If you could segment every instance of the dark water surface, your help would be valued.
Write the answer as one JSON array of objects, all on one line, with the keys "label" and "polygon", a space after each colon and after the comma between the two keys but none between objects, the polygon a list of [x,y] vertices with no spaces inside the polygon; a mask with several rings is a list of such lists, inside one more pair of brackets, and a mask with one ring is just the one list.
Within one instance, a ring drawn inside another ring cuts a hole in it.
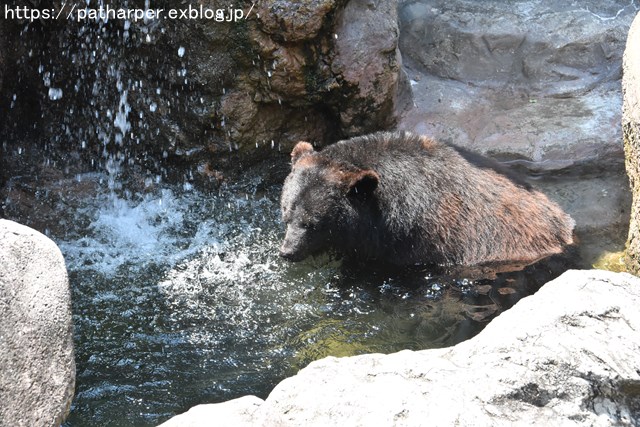
[{"label": "dark water surface", "polygon": [[555,258],[514,273],[499,274],[496,280],[474,280],[422,270],[392,274],[345,266],[328,257],[292,264],[280,259],[277,250],[284,231],[279,219],[278,186],[258,193],[253,184],[225,188],[216,194],[205,194],[188,187],[158,188],[143,195],[118,196],[106,190],[87,198],[76,211],[66,211],[64,231],[51,232],[67,260],[73,294],[77,368],[76,397],[66,426],[153,426],[197,404],[223,401],[250,393],[264,398],[279,381],[318,358],[377,352],[388,353],[405,349],[425,349],[453,345],[478,333],[490,319],[568,268],[566,258]]}]

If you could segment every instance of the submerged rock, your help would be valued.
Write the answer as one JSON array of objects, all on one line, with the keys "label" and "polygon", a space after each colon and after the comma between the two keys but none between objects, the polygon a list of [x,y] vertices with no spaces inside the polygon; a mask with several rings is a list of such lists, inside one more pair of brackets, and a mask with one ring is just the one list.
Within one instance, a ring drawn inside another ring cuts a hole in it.
[{"label": "submerged rock", "polygon": [[32,229],[10,221],[0,219],[0,367],[0,389],[2,397],[0,404],[0,424],[8,426],[59,426],[68,414],[73,396],[75,380],[75,368],[71,311],[71,299],[65,263],[59,249],[50,239]]},{"label": "submerged rock", "polygon": [[476,337],[450,348],[419,351],[405,351],[388,355],[374,354],[343,358],[331,357],[314,362],[294,376],[280,383],[263,403],[256,397],[246,397],[225,403],[201,406],[166,422],[163,426],[203,426],[215,419],[219,425],[402,425],[519,425],[634,425],[640,421],[640,375],[637,370],[637,356],[640,352],[640,317],[637,308],[640,303],[640,279],[628,274],[593,270],[567,272],[495,319]]}]

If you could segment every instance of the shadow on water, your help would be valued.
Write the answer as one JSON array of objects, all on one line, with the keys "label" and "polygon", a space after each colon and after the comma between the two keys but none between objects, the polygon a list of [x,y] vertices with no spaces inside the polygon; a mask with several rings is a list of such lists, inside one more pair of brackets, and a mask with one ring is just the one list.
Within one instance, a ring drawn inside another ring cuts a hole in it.
[{"label": "shadow on water", "polygon": [[264,398],[278,382],[314,360],[327,356],[345,356],[374,352],[388,353],[405,349],[426,349],[453,345],[478,333],[492,318],[573,265],[568,257],[553,257],[514,273],[500,273],[493,281],[418,268],[398,274],[350,265],[324,256],[293,265],[279,258],[277,249],[283,234],[276,187],[258,193],[254,184],[228,187],[217,194],[206,194],[190,188],[162,188],[123,198],[106,191],[79,201],[77,209],[65,209],[67,227],[52,234],[67,259],[73,294],[77,368],[77,392],[67,426],[120,425],[155,425],[197,404],[219,402],[250,393]]}]

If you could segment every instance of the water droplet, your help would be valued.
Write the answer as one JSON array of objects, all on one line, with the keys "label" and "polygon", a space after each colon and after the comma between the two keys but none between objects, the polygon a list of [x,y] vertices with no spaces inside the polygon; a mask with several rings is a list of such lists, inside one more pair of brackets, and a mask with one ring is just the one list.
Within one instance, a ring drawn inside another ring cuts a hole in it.
[{"label": "water droplet", "polygon": [[50,100],[54,100],[55,101],[60,99],[63,97],[63,93],[62,89],[58,88],[49,88],[48,95]]}]

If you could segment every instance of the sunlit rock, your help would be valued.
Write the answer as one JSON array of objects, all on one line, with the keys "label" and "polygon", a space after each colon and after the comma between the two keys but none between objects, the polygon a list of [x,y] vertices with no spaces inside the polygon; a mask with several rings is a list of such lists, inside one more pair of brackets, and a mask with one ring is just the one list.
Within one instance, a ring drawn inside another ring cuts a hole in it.
[{"label": "sunlit rock", "polygon": [[59,426],[68,414],[73,396],[75,379],[75,368],[71,311],[71,298],[64,259],[55,244],[45,236],[29,228],[13,222],[0,219],[0,367],[0,389],[2,396],[0,403],[0,424],[8,426]]},{"label": "sunlit rock", "polygon": [[463,0],[452,2],[419,0],[400,3],[401,52],[408,73],[413,82],[415,107],[404,114],[400,122],[401,128],[427,134],[536,170],[556,170],[574,166],[614,164],[620,167],[622,160],[621,134],[619,125],[621,106],[620,82],[623,50],[627,32],[637,8],[626,0],[606,2],[588,0],[565,5],[550,1],[493,1],[479,2]]},{"label": "sunlit rock", "polygon": [[624,56],[624,71],[622,88],[624,97],[622,123],[626,161],[626,169],[629,176],[633,194],[633,201],[627,246],[626,262],[629,269],[637,274],[640,273],[640,143],[640,14],[634,21],[630,31]]}]

